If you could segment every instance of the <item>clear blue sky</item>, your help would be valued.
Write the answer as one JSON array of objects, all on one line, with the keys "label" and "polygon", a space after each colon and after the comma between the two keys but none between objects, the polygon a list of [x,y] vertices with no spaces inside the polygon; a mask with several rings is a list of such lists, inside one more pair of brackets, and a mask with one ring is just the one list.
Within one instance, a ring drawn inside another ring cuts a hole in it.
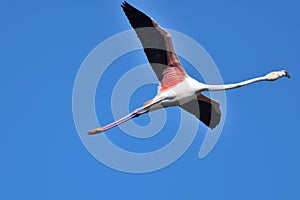
[{"label": "clear blue sky", "polygon": [[[281,79],[275,82],[258,83],[244,88],[227,92],[227,116],[222,135],[213,151],[203,160],[198,159],[199,145],[203,139],[203,131],[207,130],[202,124],[194,142],[185,154],[172,165],[162,170],[146,174],[129,174],[113,170],[103,165],[90,155],[81,142],[74,125],[72,114],[72,90],[77,71],[84,59],[95,46],[112,35],[131,28],[120,7],[121,1],[111,0],[95,1],[37,1],[0,1],[1,83],[1,132],[0,199],[203,199],[207,200],[218,199],[300,199],[299,185],[300,175],[299,115],[300,39],[299,2],[295,0],[209,1],[170,1],[130,0],[132,4],[157,20],[162,26],[182,32],[197,40],[208,52],[217,64],[225,82],[234,82],[264,74],[269,71],[285,68],[290,72],[292,79]],[[142,53],[134,54],[143,64],[146,60]],[[116,142],[119,129],[109,132]],[[131,143],[126,141],[125,146]]]}]

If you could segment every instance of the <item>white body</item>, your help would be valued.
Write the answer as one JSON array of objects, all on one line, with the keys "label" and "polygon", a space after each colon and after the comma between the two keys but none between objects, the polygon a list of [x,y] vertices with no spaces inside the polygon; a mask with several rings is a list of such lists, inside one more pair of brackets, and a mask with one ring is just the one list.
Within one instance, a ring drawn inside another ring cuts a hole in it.
[{"label": "white body", "polygon": [[163,107],[178,106],[193,100],[197,99],[197,97],[200,93],[206,89],[206,85],[202,83],[201,83],[194,79],[189,76],[185,78],[185,80],[177,84],[176,86],[172,87],[165,91],[160,91],[160,85],[158,89],[158,94],[154,97],[153,101],[159,100],[160,99],[164,99],[153,105],[152,105],[148,108],[145,109],[150,110],[154,110],[159,109]]}]

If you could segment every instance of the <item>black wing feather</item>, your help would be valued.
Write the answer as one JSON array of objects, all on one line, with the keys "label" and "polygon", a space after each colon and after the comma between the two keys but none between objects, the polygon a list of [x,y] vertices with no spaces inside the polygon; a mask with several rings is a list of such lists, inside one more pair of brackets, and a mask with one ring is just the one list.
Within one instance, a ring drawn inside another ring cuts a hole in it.
[{"label": "black wing feather", "polygon": [[220,106],[215,104],[215,103],[199,100],[194,100],[179,106],[188,112],[192,114],[201,121],[207,126],[211,128],[215,128],[220,122],[221,117],[221,113],[219,107]]},{"label": "black wing feather", "polygon": [[154,71],[159,81],[161,82],[163,78],[163,70],[167,67],[168,63],[167,50],[166,52],[167,47],[166,46],[165,35],[158,30],[157,30],[155,25],[152,19],[148,16],[142,12],[138,10],[125,1],[121,6],[131,25],[135,30],[137,35],[141,42],[148,60]]}]

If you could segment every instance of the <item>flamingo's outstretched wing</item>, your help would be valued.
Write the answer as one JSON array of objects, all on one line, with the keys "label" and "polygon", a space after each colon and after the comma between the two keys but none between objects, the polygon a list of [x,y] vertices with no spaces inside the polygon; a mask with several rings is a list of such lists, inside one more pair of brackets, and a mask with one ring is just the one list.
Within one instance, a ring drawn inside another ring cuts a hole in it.
[{"label": "flamingo's outstretched wing", "polygon": [[187,75],[180,62],[174,50],[171,37],[169,33],[165,30],[159,26],[157,22],[142,12],[138,10],[129,4],[125,0],[121,6],[127,17],[131,25],[134,29],[143,46],[144,50],[149,62],[157,77],[161,84],[161,90],[169,88],[184,80]]},{"label": "flamingo's outstretched wing", "polygon": [[201,121],[207,126],[211,128],[214,128],[220,123],[221,113],[219,106],[219,103],[201,94],[197,97],[197,101],[192,101],[179,106],[191,114],[192,114]]}]

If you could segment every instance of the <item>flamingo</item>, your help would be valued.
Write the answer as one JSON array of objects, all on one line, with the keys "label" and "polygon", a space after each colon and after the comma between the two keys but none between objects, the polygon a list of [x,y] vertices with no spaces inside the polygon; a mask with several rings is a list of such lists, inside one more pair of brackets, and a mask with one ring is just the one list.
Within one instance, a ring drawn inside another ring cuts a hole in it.
[{"label": "flamingo", "polygon": [[286,77],[290,78],[290,76],[286,70],[283,70],[271,72],[266,75],[237,83],[220,85],[211,85],[202,83],[194,79],[188,75],[182,66],[174,50],[170,34],[165,30],[153,19],[137,9],[125,1],[121,5],[121,6],[131,25],[135,31],[142,45],[147,58],[159,82],[158,91],[156,95],[153,99],[146,102],[143,106],[136,109],[132,112],[124,117],[107,125],[100,128],[95,128],[87,133],[91,135],[103,132],[134,118],[155,110],[172,106],[179,106],[188,112],[192,114],[207,126],[212,129],[216,127],[219,124],[221,116],[220,106],[218,102],[203,95],[202,91],[210,91],[227,90],[237,88],[261,81],[274,81],[281,77]]}]

